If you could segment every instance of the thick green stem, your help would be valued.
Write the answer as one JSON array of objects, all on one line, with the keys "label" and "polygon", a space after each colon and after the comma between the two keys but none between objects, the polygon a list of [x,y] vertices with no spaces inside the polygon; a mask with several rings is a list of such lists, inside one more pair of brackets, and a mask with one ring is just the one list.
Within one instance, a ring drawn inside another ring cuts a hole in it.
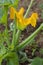
[{"label": "thick green stem", "polygon": [[26,39],[15,48],[18,50],[19,50],[23,48],[27,45],[30,44],[31,41],[37,34],[42,28],[43,26],[43,22],[38,29]]},{"label": "thick green stem", "polygon": [[7,23],[8,11],[8,6],[4,6],[5,13],[4,16],[4,22],[7,22],[5,23],[6,25],[5,33],[6,37],[5,39],[7,43],[8,48],[10,44],[9,38],[8,27],[7,28],[8,21]]},{"label": "thick green stem", "polygon": [[16,28],[15,26],[13,33],[13,37],[11,47],[13,50],[14,48],[16,44],[15,45],[16,35]]},{"label": "thick green stem", "polygon": [[22,31],[18,30],[16,36],[16,46],[18,44],[19,40],[19,39],[21,32]]},{"label": "thick green stem", "polygon": [[11,46],[10,44],[10,49],[13,50],[14,50],[14,48],[16,44],[15,41],[16,43],[16,24],[15,20],[16,22],[16,18],[15,16],[14,25],[13,36]]}]

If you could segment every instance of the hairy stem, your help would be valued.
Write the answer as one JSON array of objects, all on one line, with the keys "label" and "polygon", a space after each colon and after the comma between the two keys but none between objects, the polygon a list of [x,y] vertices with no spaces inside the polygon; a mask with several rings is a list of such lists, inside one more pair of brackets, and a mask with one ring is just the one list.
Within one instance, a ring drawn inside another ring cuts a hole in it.
[{"label": "hairy stem", "polygon": [[43,22],[38,29],[26,39],[22,42],[15,48],[18,50],[23,49],[26,45],[30,44],[30,43],[34,38],[37,34],[42,28],[43,26]]}]

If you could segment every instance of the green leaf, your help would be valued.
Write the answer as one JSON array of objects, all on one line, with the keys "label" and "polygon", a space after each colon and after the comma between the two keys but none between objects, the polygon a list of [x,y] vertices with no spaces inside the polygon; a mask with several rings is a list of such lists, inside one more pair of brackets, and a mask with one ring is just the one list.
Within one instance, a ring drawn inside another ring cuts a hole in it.
[{"label": "green leaf", "polygon": [[43,65],[43,59],[42,59],[38,57],[36,58],[35,58],[31,64],[32,65]]},{"label": "green leaf", "polygon": [[0,34],[0,57],[7,52],[6,51],[4,44],[4,39],[1,33]]},{"label": "green leaf", "polygon": [[4,8],[2,7],[0,7],[0,20],[1,18],[2,17],[4,12]]},{"label": "green leaf", "polygon": [[15,4],[13,5],[16,6],[18,5],[18,1],[20,0],[0,0],[0,6],[7,5]]},{"label": "green leaf", "polygon": [[5,13],[4,13],[1,19],[0,23],[5,24],[7,23],[7,19],[5,18],[7,18],[7,14]]},{"label": "green leaf", "polygon": [[42,1],[39,5],[39,8],[42,9],[43,9],[43,3]]},{"label": "green leaf", "polygon": [[18,6],[19,0],[15,0],[14,5],[17,6]]},{"label": "green leaf", "polygon": [[15,52],[13,52],[9,54],[7,58],[7,62],[8,60],[7,65],[19,65],[18,56]]},{"label": "green leaf", "polygon": [[1,19],[0,17],[0,23],[5,24],[7,24],[7,20],[8,12],[8,6],[4,6],[6,7],[1,7],[2,11],[1,10],[0,15]]},{"label": "green leaf", "polygon": [[7,52],[6,51],[4,44],[3,46],[3,40],[0,40],[0,57]]},{"label": "green leaf", "polygon": [[4,24],[2,23],[6,24],[7,22],[7,10],[6,12],[7,7],[5,8],[6,7],[1,7],[0,10],[0,23]]},{"label": "green leaf", "polygon": [[7,52],[6,51],[6,50],[4,46],[0,46],[0,57]]},{"label": "green leaf", "polygon": [[1,5],[6,5],[10,4],[10,0],[0,0],[0,5],[3,6]]},{"label": "green leaf", "polygon": [[41,54],[43,54],[43,48],[41,48],[40,51]]}]

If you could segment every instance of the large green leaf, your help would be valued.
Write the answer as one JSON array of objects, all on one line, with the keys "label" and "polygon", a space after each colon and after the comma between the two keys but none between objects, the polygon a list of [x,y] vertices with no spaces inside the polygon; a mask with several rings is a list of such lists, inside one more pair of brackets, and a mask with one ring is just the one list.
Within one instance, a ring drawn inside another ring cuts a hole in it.
[{"label": "large green leaf", "polygon": [[0,5],[3,6],[1,5],[6,5],[10,4],[10,0],[0,0]]},{"label": "large green leaf", "polygon": [[0,57],[7,52],[6,51],[6,50],[4,46],[0,46]]},{"label": "large green leaf", "polygon": [[0,20],[0,23],[5,24],[7,23],[7,15],[8,14],[4,13]]},{"label": "large green leaf", "polygon": [[0,0],[0,5],[2,6],[3,5],[7,5],[12,4],[17,5],[19,0]]},{"label": "large green leaf", "polygon": [[[0,0],[0,23],[4,23],[4,25],[7,21],[6,17],[7,19],[7,15],[6,10],[8,11],[9,6],[12,6],[17,7],[18,5],[19,0]],[[8,6],[5,6],[6,5]],[[3,7],[4,6],[6,7]]]},{"label": "large green leaf", "polygon": [[43,65],[43,59],[42,59],[38,57],[34,59],[31,65]]}]

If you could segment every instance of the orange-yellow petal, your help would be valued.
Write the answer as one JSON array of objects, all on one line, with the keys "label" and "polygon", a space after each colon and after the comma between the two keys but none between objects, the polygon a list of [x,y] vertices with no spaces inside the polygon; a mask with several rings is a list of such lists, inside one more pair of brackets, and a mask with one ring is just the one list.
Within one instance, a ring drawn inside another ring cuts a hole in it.
[{"label": "orange-yellow petal", "polygon": [[37,19],[38,19],[38,14],[36,13],[32,13],[31,17]]},{"label": "orange-yellow petal", "polygon": [[19,11],[18,13],[19,15],[23,15],[25,10],[24,10],[23,6]]},{"label": "orange-yellow petal", "polygon": [[30,24],[34,27],[36,26],[36,23],[38,18],[38,14],[37,13],[33,13],[30,18],[30,22],[31,20]]},{"label": "orange-yellow petal", "polygon": [[14,7],[10,7],[10,19],[14,19],[14,15],[16,14],[16,9],[15,11]]}]

